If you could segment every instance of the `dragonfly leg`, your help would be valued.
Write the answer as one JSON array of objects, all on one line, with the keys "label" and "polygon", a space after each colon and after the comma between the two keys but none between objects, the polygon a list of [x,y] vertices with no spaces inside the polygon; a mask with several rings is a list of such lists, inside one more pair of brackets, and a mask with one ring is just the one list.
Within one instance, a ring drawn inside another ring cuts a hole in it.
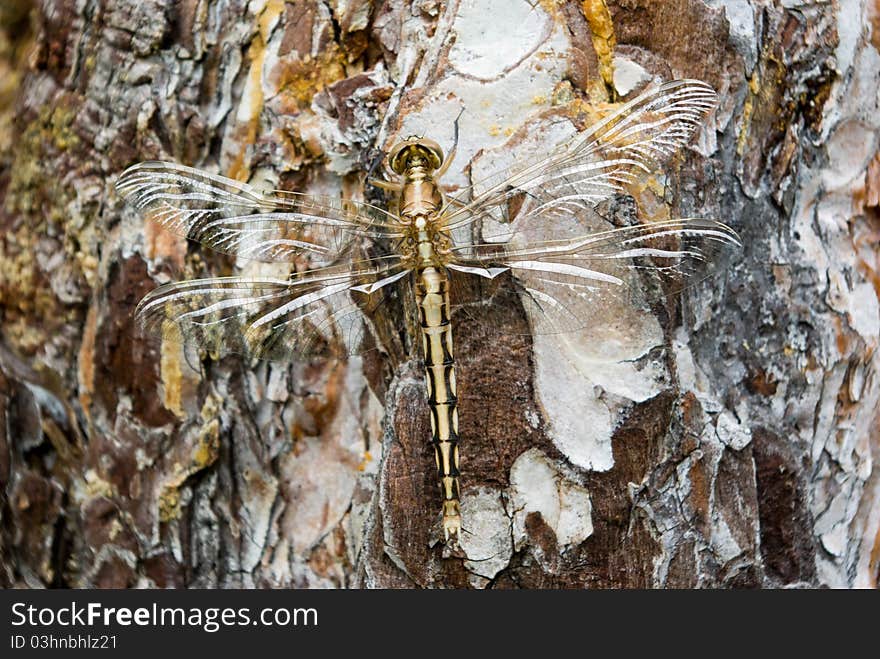
[{"label": "dragonfly leg", "polygon": [[385,181],[381,179],[377,179],[372,177],[367,177],[367,183],[375,187],[398,194],[402,191],[403,185],[397,182]]},{"label": "dragonfly leg", "polygon": [[391,181],[387,181],[383,179],[375,177],[374,174],[383,164],[385,158],[385,154],[380,152],[372,161],[369,171],[367,172],[366,183],[375,187],[398,194],[402,191],[403,187],[402,183]]},{"label": "dragonfly leg", "polygon": [[454,121],[454,130],[453,145],[439,169],[435,171],[433,175],[435,179],[440,179],[448,170],[455,156],[459,140],[459,120],[465,109],[462,107],[458,115]]},{"label": "dragonfly leg", "polygon": [[450,205],[455,206],[459,208],[464,208],[468,203],[452,197],[446,198],[444,196],[444,200]]}]

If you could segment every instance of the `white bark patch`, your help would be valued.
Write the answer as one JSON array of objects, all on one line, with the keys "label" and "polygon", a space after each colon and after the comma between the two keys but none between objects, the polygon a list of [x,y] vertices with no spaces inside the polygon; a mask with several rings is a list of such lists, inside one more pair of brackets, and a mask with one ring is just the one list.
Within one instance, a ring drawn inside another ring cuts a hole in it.
[{"label": "white bark patch", "polygon": [[660,393],[666,378],[666,369],[660,362],[652,360],[641,366],[634,362],[662,343],[662,333],[655,317],[622,306],[615,309],[616,321],[597,310],[598,319],[606,318],[604,326],[598,324],[577,334],[542,336],[535,337],[533,348],[536,366],[535,383],[537,395],[546,412],[549,434],[556,447],[574,464],[585,469],[604,471],[613,467],[611,437],[620,413],[629,406],[628,401],[642,402]]},{"label": "white bark patch", "polygon": [[[666,367],[658,360],[642,360],[654,348],[663,344],[663,334],[657,319],[646,310],[634,308],[628,301],[610,299],[592,309],[581,330],[572,333],[535,336],[533,347],[536,367],[535,382],[537,396],[546,413],[547,431],[557,448],[574,464],[585,469],[603,471],[613,467],[611,437],[620,413],[632,402],[643,402],[663,391],[667,378]],[[478,181],[492,172],[510,167],[519,161],[527,161],[546,148],[546,144],[556,144],[574,134],[574,126],[566,120],[546,124],[537,121],[526,134],[501,148],[484,151],[473,163],[473,179]],[[509,237],[514,231],[519,241],[541,238],[561,231],[554,219],[554,226],[541,226],[538,218],[530,218],[530,222],[506,224],[489,221],[483,223],[481,239],[490,242]]]},{"label": "white bark patch", "polygon": [[840,0],[837,14],[839,39],[835,54],[837,69],[844,72],[853,65],[856,53],[857,44],[865,29],[863,10],[863,0]]},{"label": "white bark patch", "polygon": [[855,483],[852,479],[843,484],[839,493],[832,498],[826,509],[816,518],[815,529],[821,540],[822,544],[826,551],[838,558],[842,557],[845,553],[849,542],[849,524],[855,513],[855,508],[852,504],[851,495]]},{"label": "white bark patch", "polygon": [[532,448],[520,455],[512,466],[510,476],[514,542],[515,549],[520,550],[528,541],[525,524],[528,513],[538,512],[556,535],[558,545],[563,549],[580,544],[593,533],[590,494],[585,488],[568,480],[539,448]]},{"label": "white bark patch", "polygon": [[[583,353],[576,353],[582,357],[575,364],[581,373],[587,374],[591,381],[606,391],[635,402],[643,402],[657,395],[664,389],[667,382],[665,366],[658,360],[651,359],[643,362],[625,360],[617,361],[602,361],[583,358]],[[656,345],[650,340],[644,344],[645,353]]]},{"label": "white bark patch", "polygon": [[849,290],[844,273],[839,268],[830,268],[827,273],[828,279],[828,289],[826,294],[825,301],[830,308],[840,313],[845,313],[849,307]]},{"label": "white bark patch", "polygon": [[510,520],[502,503],[500,491],[484,489],[463,497],[461,504],[465,527],[460,539],[460,545],[468,558],[464,563],[467,570],[481,577],[492,579],[507,566],[512,555],[513,549],[510,533]]},{"label": "white bark patch", "polygon": [[[822,581],[831,586],[850,584],[860,556],[869,555],[876,537],[876,506],[872,509],[870,492],[877,482],[872,473],[871,438],[875,436],[877,402],[880,384],[875,376],[861,377],[862,364],[854,365],[853,356],[844,354],[839,368],[850,370],[848,388],[860,402],[859,407],[843,408],[829,430],[825,452],[836,462],[826,467],[834,476],[830,479],[823,469],[814,481],[812,511],[825,510],[816,519],[816,530],[821,533],[823,546],[837,558],[833,562],[820,555],[817,562]],[[880,68],[880,54],[875,47],[856,48],[868,18],[865,11],[868,4],[846,0],[838,12],[840,39],[838,68],[843,61],[852,73],[851,83],[840,88],[838,108],[841,116],[858,116],[865,130],[863,146],[871,143],[874,152],[880,139],[880,95],[877,91],[876,73]],[[850,301],[849,318],[851,327],[861,334],[869,346],[876,346],[878,339],[878,303],[870,282],[854,283]],[[865,179],[856,174],[848,189],[841,191],[842,204],[846,197],[857,199]],[[861,356],[865,369],[876,374],[878,363],[877,352],[869,350]],[[862,271],[851,241],[840,245],[837,253],[855,260],[854,271]],[[834,381],[827,387],[829,399],[840,369],[833,371]],[[844,217],[857,226],[859,221],[850,217],[851,211]],[[839,501],[840,497],[850,497],[846,504]],[[837,336],[833,335],[827,341],[832,345]],[[860,149],[852,155],[861,155]]]},{"label": "white bark patch", "polygon": [[305,441],[300,455],[286,454],[283,469],[293,495],[293,501],[286,511],[284,524],[293,536],[293,550],[299,554],[303,554],[312,548],[326,532],[338,523],[349,504],[354,487],[355,479],[351,465],[355,458],[354,451],[348,461],[340,461],[340,452],[346,449],[333,441],[328,441],[324,438],[310,438]]},{"label": "white bark patch", "polygon": [[873,285],[869,282],[864,282],[854,287],[849,300],[849,310],[850,324],[865,340],[870,345],[876,345],[880,334],[880,305]]},{"label": "white bark patch", "polygon": [[330,428],[319,437],[305,439],[297,449],[284,456],[282,470],[290,504],[285,511],[283,523],[292,538],[292,549],[295,554],[304,554],[319,542],[321,538],[339,523],[350,506],[361,468],[375,469],[373,461],[365,461],[363,428],[370,425],[369,420],[362,420],[357,402],[365,385],[359,359],[352,359],[347,367],[344,389],[338,412]]},{"label": "white bark patch", "polygon": [[[800,262],[814,267],[818,281],[827,277],[829,284],[825,299],[830,309],[846,318],[850,328],[861,335],[869,346],[876,345],[880,321],[880,309],[873,288],[861,273],[864,259],[852,245],[860,243],[853,201],[864,193],[865,169],[880,140],[876,78],[880,56],[874,47],[858,48],[867,19],[865,2],[845,0],[836,13],[839,37],[836,66],[842,75],[824,109],[822,124],[827,160],[803,169],[791,223],[801,249]],[[801,438],[812,443],[808,500],[816,534],[825,550],[816,554],[818,583],[833,587],[851,586],[860,550],[874,541],[874,525],[866,524],[856,515],[871,468],[871,455],[865,439],[871,436],[878,396],[878,383],[861,377],[862,361],[867,369],[877,369],[877,352],[864,353],[839,341],[843,332],[829,314],[811,318],[820,341],[813,345],[789,333],[790,346],[803,356],[800,366],[809,386],[806,392],[779,409],[800,431]],[[840,391],[849,389],[848,376],[860,406],[840,405]],[[818,364],[807,366],[806,354],[819,356]]]},{"label": "white bark patch", "polygon": [[244,469],[242,475],[244,484],[243,491],[241,512],[241,568],[246,572],[250,572],[259,564],[266,545],[266,539],[271,519],[271,512],[278,490],[278,479],[263,474],[256,470]]},{"label": "white bark patch", "polygon": [[856,120],[846,122],[836,129],[826,145],[829,158],[829,166],[822,171],[822,181],[827,190],[836,190],[841,189],[850,184],[858,177],[863,177],[867,165],[877,150],[877,134],[874,128]]},{"label": "white bark patch", "polygon": [[711,7],[722,6],[725,11],[725,15],[730,25],[731,41],[746,61],[748,73],[752,70],[757,59],[757,50],[755,32],[755,12],[748,0],[703,0]]},{"label": "white bark patch", "polygon": [[734,537],[725,519],[721,515],[713,516],[711,530],[711,543],[713,551],[721,563],[728,563],[742,554],[743,550]]},{"label": "white bark patch", "polygon": [[650,75],[643,67],[629,59],[619,56],[615,56],[613,60],[614,65],[613,80],[616,91],[622,96],[625,96],[635,89],[642,83],[648,79]]},{"label": "white bark patch", "polygon": [[449,54],[450,64],[461,74],[486,81],[497,78],[516,66],[536,50],[547,37],[552,27],[552,20],[542,9],[524,2],[511,2],[507,0],[464,0],[460,5],[453,27],[457,38]]},{"label": "white bark patch", "polygon": [[574,465],[588,470],[605,471],[613,466],[611,439],[613,426],[611,413],[607,405],[596,396],[592,385],[573,365],[570,354],[562,351],[558,345],[558,338],[554,337],[535,337],[534,341],[536,394],[545,411],[546,431],[555,445]]},{"label": "white bark patch", "polygon": [[275,364],[269,364],[269,376],[265,394],[266,398],[271,401],[283,403],[287,401],[289,397],[289,370],[286,368],[282,368]]},{"label": "white bark patch", "polygon": [[679,386],[682,391],[690,391],[695,394],[706,412],[718,412],[724,407],[713,393],[711,383],[705,372],[696,364],[689,345],[689,336],[684,327],[679,327],[672,343],[672,349],[674,353]]},{"label": "white bark patch", "polygon": [[[443,179],[444,186],[461,187],[471,184],[465,168],[480,151],[501,145],[532,116],[546,108],[557,84],[564,77],[569,65],[567,54],[571,46],[567,27],[553,22],[540,5],[500,0],[469,0],[461,8],[454,23],[455,43],[449,54],[451,66],[444,71],[445,77],[428,89],[426,96],[404,115],[399,135],[426,135],[436,140],[446,149],[452,142],[454,118],[464,109],[459,121],[460,137],[454,163]],[[431,66],[423,63],[422,71]],[[482,171],[474,180],[484,177]]]},{"label": "white bark patch", "polygon": [[752,436],[751,431],[747,423],[742,423],[729,411],[725,410],[718,415],[716,426],[716,432],[719,440],[726,446],[737,451],[744,449],[751,442]]}]

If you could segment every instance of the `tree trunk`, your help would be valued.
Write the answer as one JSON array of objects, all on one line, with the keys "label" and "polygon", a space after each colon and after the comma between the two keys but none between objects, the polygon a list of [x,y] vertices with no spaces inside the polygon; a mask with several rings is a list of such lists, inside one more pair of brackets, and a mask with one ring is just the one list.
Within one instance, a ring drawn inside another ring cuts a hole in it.
[{"label": "tree trunk", "polygon": [[[880,68],[880,5],[872,0],[773,3],[766,0],[572,1],[440,0],[179,0],[15,0],[0,8],[0,137],[4,204],[0,212],[0,478],[3,484],[0,582],[3,586],[302,587],[875,587],[880,573],[880,478],[871,461],[878,451],[880,165],[877,72]],[[426,134],[448,150],[461,107],[459,151],[445,182],[457,188],[504,159],[524,133],[565,113],[588,117],[656,77],[704,79],[719,92],[720,103],[696,142],[660,177],[633,192],[644,216],[714,217],[732,225],[745,240],[743,257],[659,315],[598,308],[594,330],[575,336],[494,339],[456,317],[465,532],[460,553],[447,550],[439,540],[439,507],[422,370],[402,339],[403,316],[375,334],[382,350],[342,362],[248,363],[235,357],[195,364],[138,339],[131,319],[136,302],[159,282],[231,271],[235,264],[144,224],[112,191],[116,174],[140,159],[170,159],[264,186],[379,200],[362,179],[376,153],[409,133]]]}]

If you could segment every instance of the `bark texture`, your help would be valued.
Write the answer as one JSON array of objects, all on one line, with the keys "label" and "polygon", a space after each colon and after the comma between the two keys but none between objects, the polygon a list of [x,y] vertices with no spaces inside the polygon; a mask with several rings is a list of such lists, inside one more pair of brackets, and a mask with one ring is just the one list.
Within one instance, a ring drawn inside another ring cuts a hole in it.
[{"label": "bark texture", "polygon": [[[880,476],[871,461],[878,453],[880,238],[880,7],[875,0],[808,2],[756,0],[541,0],[293,0],[12,0],[0,8],[0,312],[3,324],[0,351],[0,582],[3,586],[152,587],[875,587],[880,569]],[[343,363],[249,364],[233,358],[190,365],[181,355],[138,340],[131,315],[142,294],[170,279],[231,272],[236,264],[141,223],[111,191],[116,174],[139,159],[171,159],[258,184],[335,195],[364,196],[363,173],[376,153],[402,135],[427,134],[448,148],[460,108],[462,142],[447,183],[456,187],[531,148],[527,135],[562,116],[586,121],[654,76],[700,78],[717,88],[721,102],[698,139],[663,177],[632,191],[645,217],[706,216],[729,222],[745,238],[744,258],[658,316],[598,308],[596,329],[581,336],[494,339],[464,321],[457,325],[465,533],[461,553],[451,554],[438,543],[438,505],[423,376],[403,337],[404,317],[393,316],[375,333],[382,350]]]}]

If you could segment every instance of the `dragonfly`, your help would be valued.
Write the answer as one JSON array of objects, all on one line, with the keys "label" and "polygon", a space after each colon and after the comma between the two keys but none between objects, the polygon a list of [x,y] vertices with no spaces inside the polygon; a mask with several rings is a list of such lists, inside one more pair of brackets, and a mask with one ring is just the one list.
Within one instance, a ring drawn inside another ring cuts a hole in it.
[{"label": "dragonfly", "polygon": [[[548,334],[584,330],[596,310],[621,301],[646,308],[723,268],[743,247],[735,230],[714,219],[621,220],[608,210],[613,199],[628,197],[629,186],[664,168],[675,153],[687,144],[717,101],[713,88],[700,80],[675,80],[653,85],[588,127],[530,159],[525,158],[452,194],[439,183],[454,157],[455,145],[446,158],[437,141],[415,135],[401,140],[387,152],[385,177],[368,181],[392,194],[386,208],[356,200],[258,188],[248,184],[170,162],[147,161],[128,168],[116,181],[116,190],[143,215],[171,231],[238,258],[289,264],[290,275],[279,277],[219,277],[174,282],[157,287],[141,300],[135,312],[140,327],[148,334],[223,353],[280,361],[360,354],[377,347],[370,328],[393,300],[410,300],[414,345],[421,343],[444,540],[457,546],[463,528],[460,499],[460,443],[453,324],[477,323],[494,333]],[[517,307],[522,322],[510,322],[510,305]]]}]

